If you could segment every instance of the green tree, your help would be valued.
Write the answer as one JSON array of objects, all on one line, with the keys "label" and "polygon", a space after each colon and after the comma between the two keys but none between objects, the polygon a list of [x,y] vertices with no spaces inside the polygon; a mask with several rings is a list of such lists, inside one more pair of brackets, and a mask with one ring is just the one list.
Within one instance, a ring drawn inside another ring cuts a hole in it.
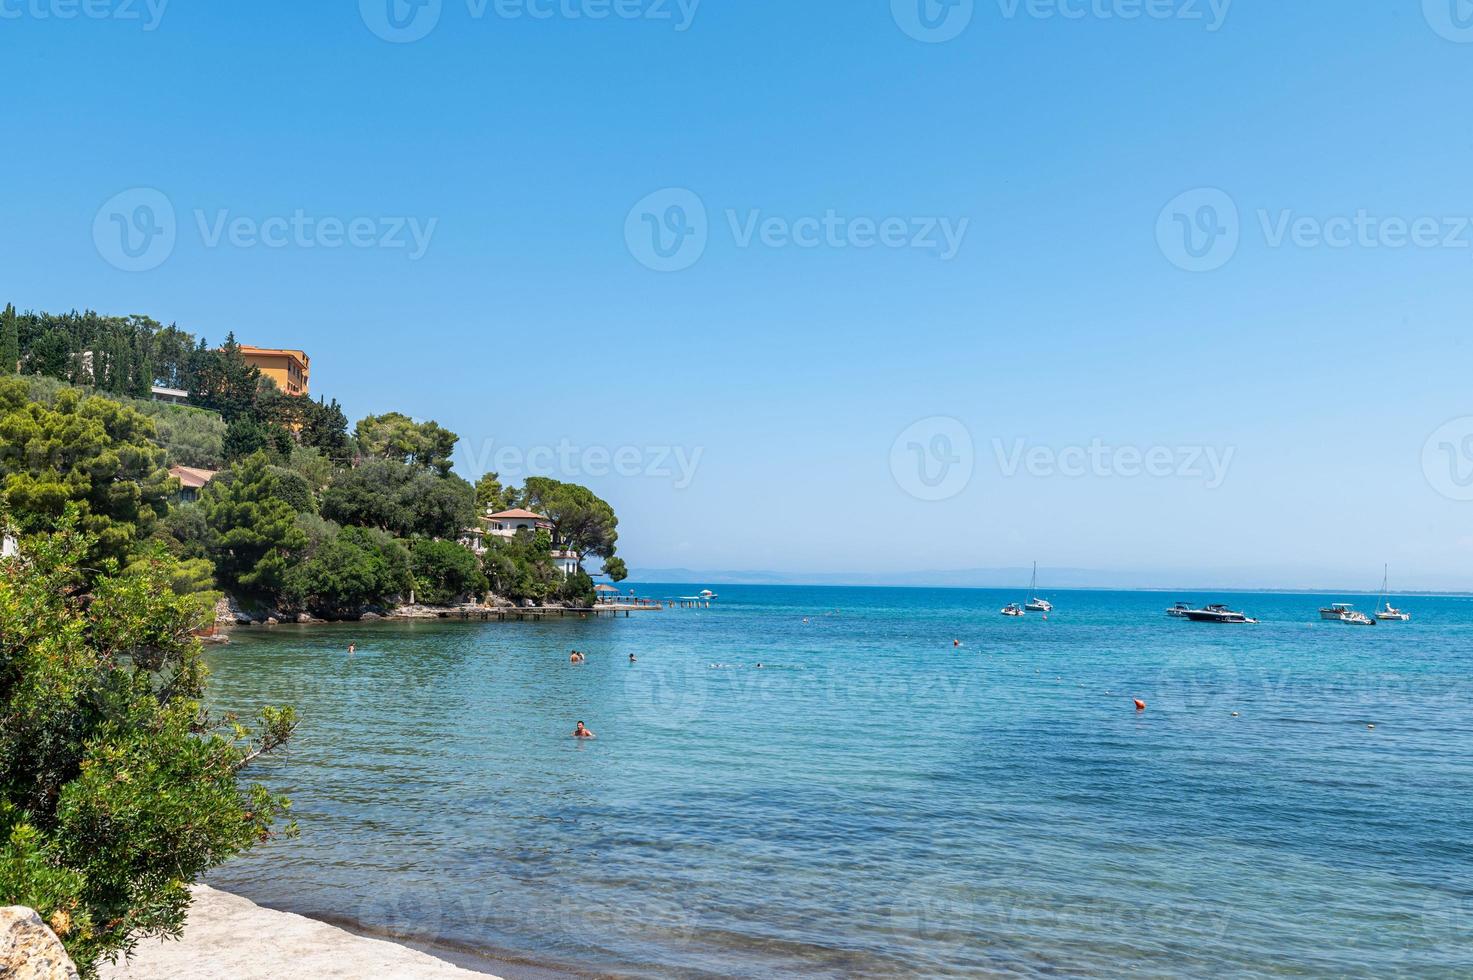
[{"label": "green tree", "polygon": [[529,506],[547,516],[554,526],[554,537],[557,542],[578,554],[580,562],[590,554],[607,559],[615,555],[618,537],[618,520],[612,507],[585,487],[542,477],[530,477],[525,482]]},{"label": "green tree", "polygon": [[332,616],[356,616],[367,606],[383,604],[408,594],[413,585],[408,554],[404,547],[386,533],[367,528],[346,527],[322,541],[310,558],[293,566],[286,575],[286,595],[293,602],[320,614]]},{"label": "green tree", "polygon": [[475,484],[475,499],[478,512],[483,514],[508,510],[511,506],[507,501],[507,488],[503,486],[497,473],[492,472],[482,475]]},{"label": "green tree", "polygon": [[344,525],[375,527],[405,538],[416,536],[456,538],[475,521],[474,488],[456,476],[440,476],[405,463],[380,459],[338,474],[322,496],[321,509],[323,516]]},{"label": "green tree", "polygon": [[604,562],[602,570],[614,583],[625,581],[628,577],[628,570],[623,558],[611,557]]},{"label": "green tree", "polygon": [[280,494],[277,479],[265,453],[256,453],[240,462],[228,473],[210,483],[202,494],[201,503],[211,534],[212,555],[222,584],[262,596],[276,596],[281,593],[286,572],[295,554],[306,545],[306,537],[296,523],[296,511]]},{"label": "green tree", "polygon": [[412,544],[410,568],[414,578],[416,600],[433,605],[446,605],[487,589],[487,581],[476,555],[461,545],[448,541],[418,540]]},{"label": "green tree", "polygon": [[0,378],[0,499],[24,531],[38,531],[52,526],[70,504],[77,507],[82,527],[97,548],[93,558],[126,556],[136,541],[148,536],[156,520],[166,512],[172,484],[164,464],[166,454],[152,442],[153,426],[147,417],[116,402],[95,396],[84,398],[74,389],[61,389],[50,406],[30,400],[28,383],[19,377]]},{"label": "green tree", "polygon": [[357,424],[355,434],[362,451],[367,455],[435,470],[442,474],[448,473],[452,466],[452,456],[459,436],[433,422],[417,423],[402,413],[392,412],[383,415],[366,417]]},{"label": "green tree", "polygon": [[50,923],[85,977],[94,977],[98,960],[128,952],[144,937],[179,937],[190,901],[189,882],[269,836],[286,812],[287,802],[258,785],[244,785],[239,774],[251,761],[287,742],[296,723],[291,709],[264,709],[255,736],[230,716],[211,720],[203,706],[205,673],[195,632],[203,623],[198,600],[177,595],[164,577],[147,567],[127,576],[106,572],[85,587],[79,565],[96,544],[75,531],[75,520],[63,518],[58,532],[24,540],[22,555],[0,579],[0,776],[0,904],[32,906]]},{"label": "green tree", "polygon": [[246,362],[232,332],[220,350],[210,352],[202,339],[191,361],[192,385],[190,389],[192,403],[220,412],[228,423],[254,414],[261,375],[259,369]]},{"label": "green tree", "polygon": [[13,304],[7,304],[3,314],[0,314],[0,375],[16,373],[21,358],[19,335],[19,326],[16,312]]}]

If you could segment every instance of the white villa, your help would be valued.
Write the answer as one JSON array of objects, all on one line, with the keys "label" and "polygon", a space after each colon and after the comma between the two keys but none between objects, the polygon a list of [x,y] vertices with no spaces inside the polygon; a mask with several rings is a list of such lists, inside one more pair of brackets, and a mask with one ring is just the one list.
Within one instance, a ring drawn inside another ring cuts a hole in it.
[{"label": "white villa", "polygon": [[3,534],[3,541],[0,541],[0,558],[8,558],[16,556],[19,552],[16,539],[8,533]]},{"label": "white villa", "polygon": [[[518,508],[484,515],[480,518],[478,527],[466,529],[459,542],[480,556],[486,552],[486,539],[492,537],[513,538],[520,532],[534,533],[539,530],[553,531],[553,524],[547,517],[525,509]],[[552,561],[564,577],[572,575],[579,567],[577,552],[555,547],[551,551]]]}]

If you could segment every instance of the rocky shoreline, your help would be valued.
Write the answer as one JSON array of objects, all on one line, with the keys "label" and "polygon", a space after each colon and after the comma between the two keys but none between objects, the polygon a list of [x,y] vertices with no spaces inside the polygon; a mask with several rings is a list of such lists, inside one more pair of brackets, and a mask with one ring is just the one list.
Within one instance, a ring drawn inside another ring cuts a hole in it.
[{"label": "rocky shoreline", "polygon": [[[234,597],[226,596],[217,603],[215,621],[216,627],[295,625],[321,625],[330,623],[445,619],[479,615],[489,611],[517,609],[516,603],[494,596],[486,603],[464,603],[445,606],[432,606],[421,604],[408,604],[395,607],[373,607],[364,609],[353,614],[329,619],[316,616],[307,612],[284,610],[267,607],[249,608],[241,605]],[[551,608],[559,604],[549,604],[540,608]]]}]

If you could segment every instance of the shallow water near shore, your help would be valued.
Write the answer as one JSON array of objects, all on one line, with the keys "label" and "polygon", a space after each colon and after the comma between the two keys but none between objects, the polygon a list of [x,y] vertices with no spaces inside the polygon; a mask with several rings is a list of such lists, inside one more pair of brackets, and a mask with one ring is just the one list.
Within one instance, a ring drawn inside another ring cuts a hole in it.
[{"label": "shallow water near shore", "polygon": [[[712,609],[636,613],[628,619],[506,623],[416,622],[241,630],[209,653],[214,704],[248,714],[264,703],[294,703],[305,720],[292,752],[253,771],[292,799],[301,837],[268,844],[210,875],[209,883],[275,907],[350,922],[368,931],[555,974],[626,976],[1229,974],[1241,976],[1457,976],[1473,969],[1473,599],[1403,598],[1415,621],[1360,628],[1318,621],[1317,608],[1345,596],[1231,595],[1230,603],[1263,621],[1258,626],[1198,626],[1165,617],[1170,602],[1223,597],[1156,593],[1057,592],[1052,616],[1005,620],[997,609],[1021,596],[994,591],[726,586]],[[687,595],[690,586],[638,586],[642,596]],[[599,735],[590,743],[568,737],[579,719]],[[571,648],[587,651],[586,665],[568,663]]]}]

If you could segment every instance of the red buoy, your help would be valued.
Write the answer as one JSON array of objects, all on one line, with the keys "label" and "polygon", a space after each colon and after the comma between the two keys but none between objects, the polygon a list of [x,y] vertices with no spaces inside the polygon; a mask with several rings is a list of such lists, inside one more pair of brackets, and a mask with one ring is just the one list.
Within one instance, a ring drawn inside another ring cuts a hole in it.
[{"label": "red buoy", "polygon": [[1145,711],[1147,707],[1146,703],[1143,701],[1138,699],[1134,699],[1134,704],[1137,711]]}]

